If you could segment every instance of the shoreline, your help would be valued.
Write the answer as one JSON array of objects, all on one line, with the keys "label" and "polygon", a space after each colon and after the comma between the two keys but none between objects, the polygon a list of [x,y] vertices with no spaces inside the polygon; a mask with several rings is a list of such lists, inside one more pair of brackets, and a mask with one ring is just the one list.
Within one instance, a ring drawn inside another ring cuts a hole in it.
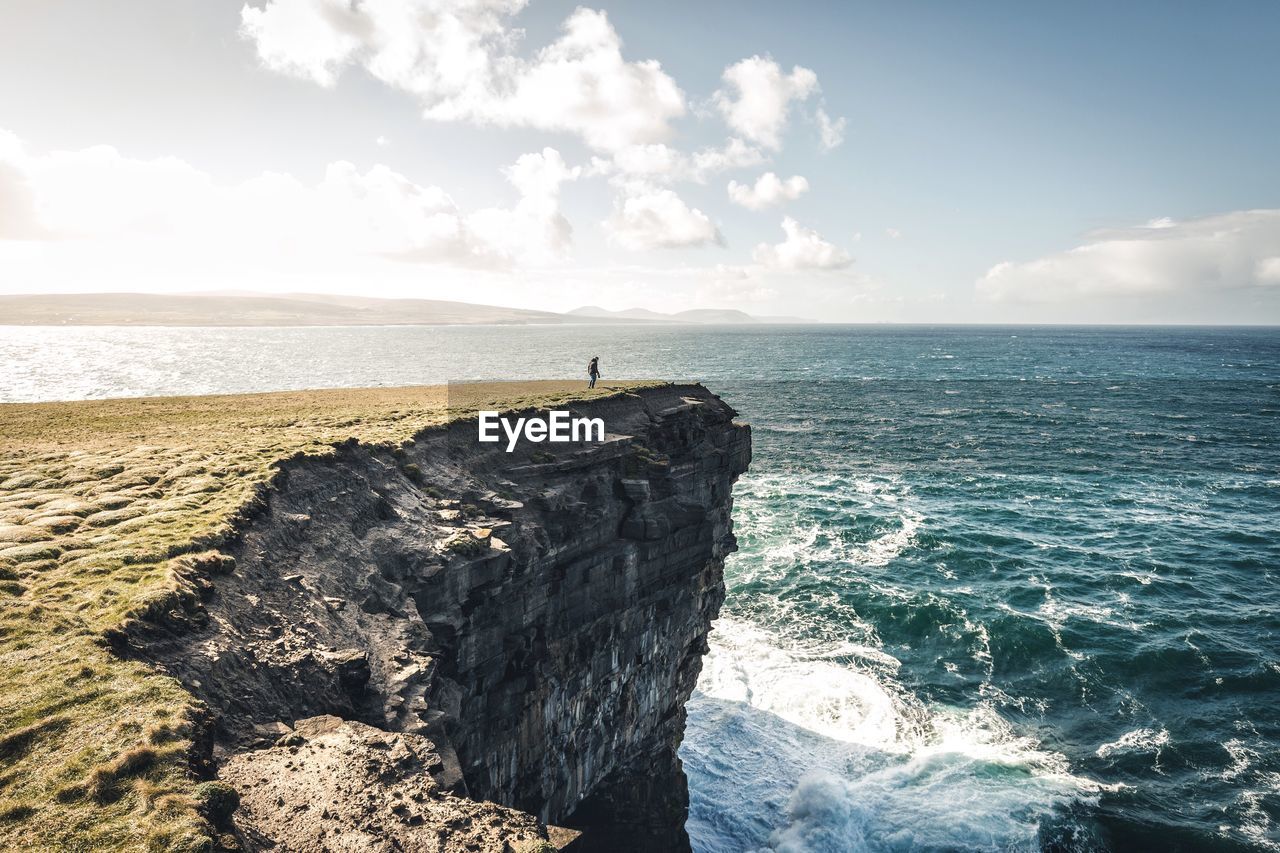
[{"label": "shoreline", "polygon": [[[359,476],[379,478],[389,462],[402,500],[428,501],[442,520],[457,517],[462,500],[442,500],[430,469],[456,461],[455,427],[474,442],[469,422],[477,408],[536,412],[561,404],[633,419],[654,417],[643,400],[678,400],[682,389],[722,406],[700,386],[641,382],[587,393],[580,385],[552,381],[439,386],[21,404],[0,407],[6,451],[0,458],[0,517],[2,592],[14,605],[5,612],[0,658],[11,699],[3,708],[4,752],[22,781],[4,788],[0,835],[35,833],[54,844],[96,838],[95,846],[114,848],[107,837],[151,838],[171,849],[195,849],[218,832],[236,831],[210,798],[231,795],[207,786],[210,743],[219,743],[226,709],[206,695],[200,703],[188,691],[220,682],[209,674],[179,686],[173,662],[152,670],[149,637],[201,630],[211,623],[206,612],[226,597],[210,593],[254,577],[253,553],[237,549],[256,523],[274,531],[289,513],[268,510],[300,479],[359,458]],[[480,536],[506,523],[494,518],[467,535],[493,545],[456,550],[463,563],[449,560],[452,522],[443,522],[441,552],[452,573],[470,577],[506,547]],[[341,707],[342,690],[313,705],[309,686],[283,724]],[[405,728],[397,722],[389,730],[424,733],[435,746],[406,746],[427,756],[434,748],[449,767],[452,748],[442,730]],[[524,446],[493,471],[516,473],[547,452]],[[462,777],[432,774],[418,782],[446,797]],[[370,696],[393,689],[380,681],[384,663],[365,672]],[[626,460],[602,444],[600,478]],[[139,819],[136,803],[166,798],[170,805]],[[39,666],[43,678],[18,690],[24,669]],[[280,617],[286,632],[312,619],[301,614]],[[502,534],[520,554],[528,551],[513,528]],[[678,698],[692,688],[695,669],[680,676]],[[447,822],[448,803],[422,813]],[[329,745],[358,750],[361,734]],[[464,763],[474,749],[465,738],[457,747]],[[533,484],[558,477],[546,465]],[[246,819],[265,821],[258,803]],[[104,738],[100,725],[109,719],[115,727]],[[529,824],[515,821],[512,832],[528,832]],[[500,500],[486,513],[505,513]],[[334,671],[345,686],[347,669]],[[491,499],[470,497],[483,508]]]}]

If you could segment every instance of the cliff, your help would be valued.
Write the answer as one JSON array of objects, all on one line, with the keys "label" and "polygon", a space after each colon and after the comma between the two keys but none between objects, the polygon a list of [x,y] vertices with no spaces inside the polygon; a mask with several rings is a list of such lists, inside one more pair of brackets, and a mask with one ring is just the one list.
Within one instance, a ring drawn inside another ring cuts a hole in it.
[{"label": "cliff", "polygon": [[574,840],[572,850],[681,850],[689,846],[682,826],[688,799],[676,752],[684,729],[684,706],[697,678],[706,635],[723,598],[722,559],[733,549],[731,485],[750,460],[749,431],[720,400],[699,385],[645,387],[566,406],[604,420],[609,436],[600,444],[499,446],[476,444],[474,421],[458,420],[417,431],[403,442],[340,442],[328,454],[297,454],[280,465],[210,552],[195,552],[172,565],[174,588],[110,634],[114,655],[169,675],[198,700],[189,738],[192,773],[221,782],[205,789],[200,812],[221,831],[220,844],[252,849],[530,850]]}]

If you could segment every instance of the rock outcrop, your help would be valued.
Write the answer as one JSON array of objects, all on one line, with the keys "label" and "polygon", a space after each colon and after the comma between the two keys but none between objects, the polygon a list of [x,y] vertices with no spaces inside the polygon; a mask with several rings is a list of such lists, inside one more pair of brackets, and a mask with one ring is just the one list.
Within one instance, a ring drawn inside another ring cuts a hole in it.
[{"label": "rock outcrop", "polygon": [[[733,549],[731,484],[750,462],[750,433],[730,408],[700,385],[649,388],[572,407],[577,414],[603,418],[608,434],[601,444],[522,444],[511,454],[500,444],[478,444],[475,421],[457,421],[395,449],[346,444],[331,458],[290,460],[219,559],[203,595],[132,630],[127,649],[172,674],[208,705],[213,721],[211,766],[240,790],[239,832],[248,848],[283,843],[287,849],[518,849],[546,838],[548,824],[582,831],[572,849],[677,851],[689,847],[683,827],[688,798],[677,752],[684,728],[684,705],[697,680],[709,628],[723,600],[722,561]],[[355,806],[345,798],[365,789]]]},{"label": "rock outcrop", "polygon": [[386,732],[368,725],[328,715],[300,720],[274,747],[237,754],[220,766],[220,778],[240,792],[240,823],[249,846],[272,847],[297,853],[383,849],[420,853],[462,853],[469,850],[536,851],[547,844],[546,834],[533,815],[449,794],[438,782],[444,765],[431,742],[417,735]]}]

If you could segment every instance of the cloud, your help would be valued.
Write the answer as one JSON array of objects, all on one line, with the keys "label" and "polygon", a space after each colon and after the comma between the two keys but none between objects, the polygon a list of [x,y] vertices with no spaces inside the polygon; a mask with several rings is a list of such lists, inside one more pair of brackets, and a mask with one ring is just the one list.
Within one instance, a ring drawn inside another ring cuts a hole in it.
[{"label": "cloud", "polygon": [[814,115],[819,125],[820,141],[823,151],[830,151],[842,144],[844,140],[847,121],[844,117],[832,119],[823,108],[819,108]]},{"label": "cloud", "polygon": [[361,65],[379,80],[430,101],[466,94],[494,79],[497,64],[515,48],[520,33],[508,30],[507,20],[528,5],[526,0],[372,0],[363,3],[346,0],[267,0],[260,8],[246,3],[241,10],[241,35],[254,44],[264,67],[332,88],[348,65]]},{"label": "cloud", "polygon": [[673,190],[653,186],[644,182],[631,182],[622,186],[613,214],[604,224],[612,241],[625,248],[637,250],[702,246],[711,243],[723,244],[723,240],[717,228],[708,216],[698,209],[689,207]]},{"label": "cloud", "polygon": [[656,60],[628,61],[622,57],[622,42],[604,12],[579,7],[563,22],[561,36],[526,60],[515,53],[524,32],[510,27],[510,19],[526,5],[527,0],[376,0],[358,4],[342,0],[268,0],[263,7],[243,6],[241,35],[253,42],[265,67],[331,87],[347,67],[358,64],[378,80],[418,97],[429,119],[575,133],[596,150],[613,151],[633,145],[661,142],[670,135],[670,122],[687,111],[684,94]]},{"label": "cloud", "polygon": [[[292,264],[313,267],[319,258],[364,257],[493,269],[550,262],[563,255],[570,242],[571,228],[558,209],[559,186],[578,177],[554,148],[524,155],[504,173],[520,196],[514,206],[464,212],[441,187],[419,184],[381,164],[362,171],[347,161],[331,162],[318,182],[308,184],[288,174],[268,173],[235,184],[220,184],[196,168],[176,158],[134,160],[107,146],[29,156],[12,135],[0,131],[0,241],[47,240],[108,243],[145,259],[149,253],[168,254],[195,267],[210,258],[287,268]],[[70,257],[83,250],[68,246],[48,249]]]},{"label": "cloud", "polygon": [[0,162],[0,239],[41,239],[47,236],[39,226],[33,193],[26,176],[9,164]]},{"label": "cloud", "polygon": [[29,240],[46,239],[51,236],[40,223],[36,205],[35,194],[28,175],[22,165],[26,158],[21,141],[10,132],[0,130],[0,240]]},{"label": "cloud", "polygon": [[700,277],[706,281],[693,289],[693,302],[716,307],[739,305],[746,303],[757,305],[774,301],[780,296],[779,290],[745,273],[738,267],[717,265],[702,272]]},{"label": "cloud", "polygon": [[705,147],[689,154],[662,143],[630,146],[614,152],[607,158],[593,157],[591,173],[597,175],[610,175],[626,180],[637,178],[664,183],[679,181],[691,181],[704,184],[714,174],[761,165],[767,159],[761,150],[737,138],[730,138],[721,146]]},{"label": "cloud", "polygon": [[1259,284],[1268,285],[1280,285],[1280,255],[1264,258],[1258,261],[1256,277]]},{"label": "cloud", "polygon": [[568,168],[558,150],[547,147],[541,152],[521,155],[514,165],[504,170],[504,175],[520,193],[520,199],[512,209],[493,208],[478,211],[467,217],[470,228],[485,244],[496,249],[502,257],[529,263],[549,263],[566,255],[571,243],[572,227],[559,210],[559,194],[562,183],[577,180],[582,170],[578,167]]},{"label": "cloud", "polygon": [[818,89],[817,75],[810,69],[795,65],[790,74],[785,74],[773,58],[755,55],[725,68],[722,77],[726,87],[714,93],[713,100],[729,127],[752,141],[775,151],[781,147],[781,134],[786,126],[792,102],[805,100]]},{"label": "cloud", "polygon": [[688,156],[677,149],[662,143],[643,145],[632,145],[614,152],[610,158],[593,158],[593,173],[598,174],[620,174],[626,176],[638,176],[657,179],[678,179],[684,177],[688,170]]},{"label": "cloud", "polygon": [[712,174],[757,166],[765,161],[765,157],[759,149],[749,145],[737,138],[731,138],[721,148],[704,148],[694,153],[690,159],[689,178],[694,181],[703,182]]},{"label": "cloud", "polygon": [[809,189],[808,181],[802,176],[794,176],[784,181],[772,172],[766,172],[752,185],[741,184],[731,180],[728,186],[729,197],[735,203],[748,209],[758,211],[788,201],[794,200]]},{"label": "cloud", "polygon": [[103,145],[42,156],[31,156],[13,134],[0,130],[0,206],[7,224],[0,232],[0,239],[20,240],[27,239],[61,240],[116,236],[132,233],[156,236],[171,233],[181,222],[191,198],[209,199],[212,188],[212,179],[173,157],[142,161],[122,157],[113,147]]},{"label": "cloud", "polygon": [[763,268],[776,270],[836,270],[846,268],[852,264],[852,258],[847,252],[824,240],[816,231],[804,228],[792,218],[788,217],[781,222],[785,237],[783,242],[771,245],[766,243],[759,244],[753,252],[753,260]]},{"label": "cloud", "polygon": [[1019,302],[1066,302],[1082,297],[1136,297],[1219,292],[1280,285],[1280,209],[1240,211],[1180,221],[1163,218],[1138,227],[1099,233],[1091,241],[1070,250],[1025,263],[1005,262],[995,265],[975,284],[979,294],[989,300]]}]

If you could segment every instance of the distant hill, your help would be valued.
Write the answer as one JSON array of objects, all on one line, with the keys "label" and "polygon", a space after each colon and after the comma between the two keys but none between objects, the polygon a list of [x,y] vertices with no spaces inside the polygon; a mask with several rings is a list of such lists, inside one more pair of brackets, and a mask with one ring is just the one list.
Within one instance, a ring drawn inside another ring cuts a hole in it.
[{"label": "distant hill", "polygon": [[206,326],[302,326],[536,324],[627,323],[748,324],[762,322],[812,322],[796,318],[756,318],[735,309],[697,309],[669,314],[638,308],[614,311],[588,305],[565,314],[443,300],[380,298],[306,293],[272,294],[227,291],[185,294],[157,294],[133,293],[0,295],[0,325]]},{"label": "distant hill", "polygon": [[614,311],[595,306],[584,306],[567,312],[569,316],[595,319],[639,321],[672,323],[709,324],[799,323],[811,323],[815,321],[795,317],[756,317],[735,309],[693,309],[671,314],[667,314],[641,308],[632,308]]},{"label": "distant hill", "polygon": [[724,324],[747,323],[755,323],[760,321],[740,310],[732,309],[691,309],[670,315],[675,319],[684,322]]},{"label": "distant hill", "polygon": [[616,319],[671,322],[673,316],[641,308],[635,308],[613,311],[596,306],[584,306],[567,312],[569,316],[597,319]]},{"label": "distant hill", "polygon": [[578,318],[556,313],[439,300],[378,298],[299,293],[276,295],[232,293],[208,293],[173,295],[129,293],[0,296],[0,325],[306,326],[508,324],[557,324],[583,322]]}]

